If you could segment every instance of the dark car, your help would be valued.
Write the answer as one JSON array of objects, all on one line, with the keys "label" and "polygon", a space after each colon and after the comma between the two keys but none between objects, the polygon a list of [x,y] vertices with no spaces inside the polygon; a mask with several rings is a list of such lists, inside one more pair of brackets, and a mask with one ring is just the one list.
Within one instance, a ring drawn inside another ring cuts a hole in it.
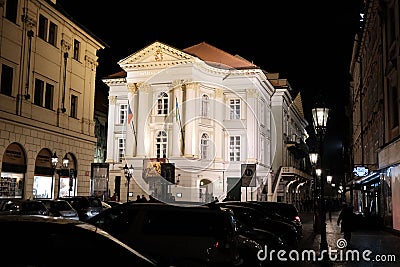
[{"label": "dark car", "polygon": [[[295,206],[291,204],[285,203],[272,202],[260,201],[227,201],[226,203],[234,204],[244,206],[249,206],[258,210],[262,212],[271,219],[280,221],[291,224],[296,227],[297,235],[298,239],[301,239],[303,235],[303,229],[301,220],[297,210]],[[291,215],[296,214],[296,216],[288,216]]]},{"label": "dark car", "polygon": [[67,197],[57,198],[59,199],[68,201],[74,209],[78,211],[79,218],[81,221],[85,221],[103,211],[104,209],[101,198],[94,196],[76,196],[72,197]]},{"label": "dark car", "polygon": [[110,266],[109,257],[117,257],[118,260],[113,260],[111,266],[130,266],[147,267],[160,266],[157,262],[143,255],[129,247],[107,233],[94,226],[81,221],[38,215],[0,215],[1,256],[2,254],[1,266],[13,266],[24,267],[39,266],[43,267],[64,266]]},{"label": "dark car", "polygon": [[0,204],[0,214],[8,214],[31,215],[48,215],[49,213],[48,209],[46,207],[42,202],[37,200],[19,199],[13,199],[11,200],[2,200]]},{"label": "dark car", "polygon": [[254,208],[250,207],[232,204],[225,202],[221,202],[219,203],[215,203],[219,206],[226,207],[232,210],[236,219],[244,224],[254,228],[259,228],[273,233],[277,235],[285,241],[286,245],[290,248],[296,248],[298,244],[297,233],[296,228],[292,225],[281,221],[273,220],[269,218],[264,214],[260,211]]},{"label": "dark car", "polygon": [[68,201],[59,199],[54,200],[48,199],[42,199],[44,200],[39,200],[45,205],[49,212],[49,216],[67,218],[65,219],[79,220],[79,216],[78,213],[72,206]]},{"label": "dark car", "polygon": [[155,259],[166,266],[238,266],[241,261],[239,250],[239,243],[235,228],[234,219],[230,213],[222,209],[203,206],[173,205],[162,203],[148,203],[129,202],[105,210],[101,213],[91,218],[87,222],[99,227],[143,254]]},{"label": "dark car", "polygon": [[280,202],[260,201],[253,201],[256,203],[263,206],[269,210],[279,214],[279,216],[286,218],[290,221],[295,225],[298,232],[301,236],[303,230],[301,218],[299,213],[297,209],[293,204],[289,203]]}]

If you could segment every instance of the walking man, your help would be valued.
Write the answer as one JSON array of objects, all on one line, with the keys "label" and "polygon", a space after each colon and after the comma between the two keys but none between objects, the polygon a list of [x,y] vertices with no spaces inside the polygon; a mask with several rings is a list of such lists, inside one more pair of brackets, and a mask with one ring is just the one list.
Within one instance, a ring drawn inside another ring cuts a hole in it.
[{"label": "walking man", "polygon": [[349,245],[351,240],[351,233],[353,229],[354,221],[353,223],[354,218],[353,213],[353,207],[348,205],[346,204],[348,203],[344,203],[341,211],[338,218],[337,223],[338,226],[341,225],[341,232],[344,233],[344,239],[347,241],[347,245]]}]

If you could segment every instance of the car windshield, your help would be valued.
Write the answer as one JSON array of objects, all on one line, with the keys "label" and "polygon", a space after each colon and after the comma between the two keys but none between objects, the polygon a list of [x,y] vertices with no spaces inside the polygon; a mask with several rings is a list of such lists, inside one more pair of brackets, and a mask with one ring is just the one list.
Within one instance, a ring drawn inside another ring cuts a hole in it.
[{"label": "car windshield", "polygon": [[33,202],[28,201],[27,202],[23,202],[20,204],[20,208],[24,210],[44,210],[45,208],[44,204],[40,202],[36,202],[32,201]]},{"label": "car windshield", "polygon": [[72,207],[71,206],[68,202],[60,201],[54,201],[56,202],[52,202],[51,207],[56,210],[71,210]]}]

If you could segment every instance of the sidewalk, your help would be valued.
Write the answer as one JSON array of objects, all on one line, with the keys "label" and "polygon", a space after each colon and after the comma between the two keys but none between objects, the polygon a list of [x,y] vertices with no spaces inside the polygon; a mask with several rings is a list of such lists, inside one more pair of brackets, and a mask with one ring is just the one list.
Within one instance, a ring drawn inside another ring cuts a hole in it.
[{"label": "sidewalk", "polygon": [[[330,222],[327,215],[326,227],[328,247],[331,251],[331,260],[327,262],[323,262],[317,258],[320,256],[320,234],[314,234],[313,229],[313,218],[312,213],[302,213],[301,216],[303,224],[303,237],[300,241],[298,250],[299,260],[289,258],[287,254],[288,261],[277,266],[296,266],[300,267],[311,266],[353,267],[373,267],[377,266],[388,267],[396,267],[400,266],[400,236],[398,236],[383,230],[358,230],[352,233],[352,238],[350,246],[343,247],[343,235],[340,231],[340,227],[336,224],[339,212],[332,212],[332,219]],[[317,260],[308,260],[307,253],[302,256],[302,253],[311,251],[316,252]],[[296,253],[292,253],[294,258]]]}]

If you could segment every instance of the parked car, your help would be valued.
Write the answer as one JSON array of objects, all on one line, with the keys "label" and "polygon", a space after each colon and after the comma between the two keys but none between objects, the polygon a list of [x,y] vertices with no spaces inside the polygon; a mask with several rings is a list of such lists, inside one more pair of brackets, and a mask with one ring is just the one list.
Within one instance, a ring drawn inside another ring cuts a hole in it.
[{"label": "parked car", "polygon": [[49,213],[48,209],[45,206],[42,202],[37,200],[19,199],[11,199],[9,200],[2,200],[0,204],[0,214],[8,214],[31,215],[48,215]]},{"label": "parked car", "polygon": [[62,217],[67,219],[78,220],[79,220],[79,216],[77,210],[75,210],[69,202],[65,200],[58,199],[54,200],[48,199],[41,199],[43,200],[39,200],[45,205],[49,212],[49,216],[56,217]]},{"label": "parked car", "polygon": [[270,205],[270,203],[278,203],[276,202],[254,201],[227,201],[223,203],[234,204],[244,206],[248,206],[256,209],[260,211],[265,214],[269,218],[275,220],[281,221],[286,223],[291,224],[296,228],[297,234],[297,238],[300,239],[302,238],[303,234],[302,224],[299,216],[294,219],[292,219],[296,217],[286,217],[289,212],[294,212],[298,215],[297,209],[292,204],[284,203],[280,203],[284,205],[277,204],[277,205],[273,204],[274,206]]},{"label": "parked car", "polygon": [[297,233],[296,228],[292,225],[281,221],[273,220],[269,218],[264,214],[260,211],[256,209],[249,206],[243,206],[234,204],[230,204],[226,202],[222,202],[218,203],[215,203],[219,206],[226,207],[232,210],[236,219],[244,224],[254,228],[259,228],[276,234],[283,239],[289,248],[296,248],[298,244]]},{"label": "parked car", "polygon": [[77,210],[79,217],[80,221],[85,221],[104,210],[101,198],[94,196],[76,196],[72,197],[67,197],[57,198],[59,199],[68,201],[71,204],[73,208]]},{"label": "parked car", "polygon": [[235,229],[234,219],[231,214],[223,209],[204,206],[196,206],[172,205],[164,203],[147,203],[129,202],[105,210],[87,221],[92,224],[108,232],[115,237],[143,254],[155,259],[165,266],[188,266],[192,267],[199,266],[238,266],[241,262],[239,251],[239,241]]},{"label": "parked car", "polygon": [[38,215],[0,215],[1,255],[7,255],[1,258],[1,266],[13,266],[24,267],[39,266],[43,267],[64,266],[110,266],[110,257],[117,257],[112,259],[112,266],[129,266],[148,267],[161,266],[153,259],[146,257],[110,235],[94,226],[81,221]]},{"label": "parked car", "polygon": [[254,201],[254,202],[263,206],[267,208],[268,210],[273,211],[278,214],[282,217],[286,218],[294,224],[301,237],[302,235],[303,227],[300,215],[297,209],[293,204],[289,203],[280,202],[262,201]]},{"label": "parked car", "polygon": [[112,207],[114,206],[124,204],[122,202],[111,200],[106,200],[105,203],[106,203]]}]

